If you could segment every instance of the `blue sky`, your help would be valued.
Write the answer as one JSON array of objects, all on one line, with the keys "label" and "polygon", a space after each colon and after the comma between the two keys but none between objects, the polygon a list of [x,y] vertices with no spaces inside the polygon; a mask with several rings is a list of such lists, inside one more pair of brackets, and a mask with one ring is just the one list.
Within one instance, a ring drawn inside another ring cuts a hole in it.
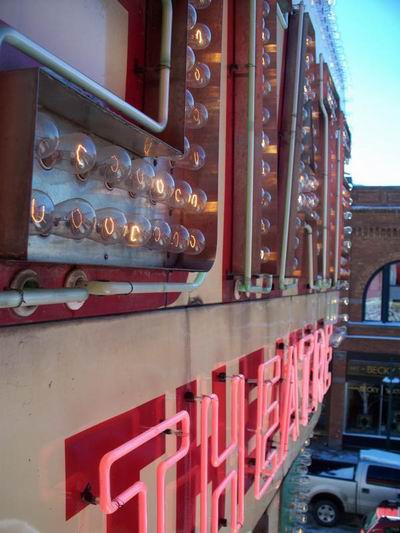
[{"label": "blue sky", "polygon": [[352,158],[350,169],[355,184],[372,185],[400,185],[400,0],[336,0],[337,21],[343,44],[349,72],[347,95],[346,112],[352,133]]}]

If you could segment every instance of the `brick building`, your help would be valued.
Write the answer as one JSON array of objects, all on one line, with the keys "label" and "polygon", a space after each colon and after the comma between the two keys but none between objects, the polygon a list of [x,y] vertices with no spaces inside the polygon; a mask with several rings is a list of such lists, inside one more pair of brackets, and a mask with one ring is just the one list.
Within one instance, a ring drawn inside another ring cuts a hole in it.
[{"label": "brick building", "polygon": [[335,353],[333,368],[333,381],[330,397],[326,406],[329,445],[334,448],[350,446],[400,449],[400,187],[369,187],[359,186],[353,188],[352,252],[350,292],[342,295],[349,297],[347,310],[349,314],[348,335]]}]

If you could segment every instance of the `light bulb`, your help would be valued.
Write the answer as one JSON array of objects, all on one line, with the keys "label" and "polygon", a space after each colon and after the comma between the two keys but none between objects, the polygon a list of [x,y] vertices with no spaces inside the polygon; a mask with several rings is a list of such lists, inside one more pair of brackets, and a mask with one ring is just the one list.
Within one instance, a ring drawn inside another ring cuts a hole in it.
[{"label": "light bulb", "polygon": [[[270,65],[271,61],[270,55],[266,52],[264,51],[262,55],[262,64],[263,68],[267,68]],[[268,30],[266,30],[263,32],[263,36],[265,32],[268,32]]]},{"label": "light bulb", "polygon": [[267,134],[263,131],[262,132],[261,142],[261,146],[264,152],[265,151],[266,151],[270,143],[270,140]]},{"label": "light bulb", "polygon": [[[89,172],[94,167],[96,160],[96,148],[92,138],[83,133],[72,133],[61,136],[57,151],[49,158],[51,160],[50,165],[73,173],[82,176]],[[47,164],[47,160],[43,161]]]},{"label": "light bulb", "polygon": [[150,190],[151,182],[155,175],[155,171],[153,166],[147,161],[139,158],[132,161],[130,174],[124,181],[117,184],[116,187],[126,190],[135,195],[144,195]]},{"label": "light bulb", "polygon": [[270,119],[270,112],[265,106],[263,109],[262,120],[262,122],[264,125],[267,124]]},{"label": "light bulb", "polygon": [[261,218],[261,234],[265,235],[266,234],[269,232],[271,225],[269,219],[265,218]]},{"label": "light bulb", "polygon": [[[262,32],[262,41],[264,45],[267,45],[269,43],[271,36],[269,29],[265,27]],[[263,66],[267,66],[270,64],[270,60],[267,65],[264,65],[264,62],[263,65]]]},{"label": "light bulb", "polygon": [[298,269],[299,265],[299,261],[297,257],[295,257],[293,258],[292,267],[292,271],[294,271]]},{"label": "light bulb", "polygon": [[152,234],[148,243],[148,247],[154,250],[165,251],[169,249],[171,238],[171,228],[169,224],[163,220],[151,220],[152,230]]},{"label": "light bulb", "polygon": [[301,160],[300,159],[299,166],[299,173],[302,174],[300,173],[304,172],[305,168],[305,165],[303,161]]},{"label": "light bulb", "polygon": [[[317,222],[320,220],[320,217],[316,210],[311,210],[308,214],[309,217],[312,221]],[[319,232],[317,230],[316,234],[317,238],[319,236]]]},{"label": "light bulb", "polygon": [[187,210],[194,213],[200,213],[204,211],[206,207],[207,203],[207,197],[205,192],[201,189],[195,188],[192,192],[189,202]]},{"label": "light bulb", "polygon": [[268,207],[270,204],[272,200],[271,194],[269,192],[262,188],[261,191],[261,205],[264,207]]},{"label": "light bulb", "polygon": [[309,70],[314,61],[314,57],[312,53],[307,53],[305,57],[305,60],[306,70]]},{"label": "light bulb", "polygon": [[195,25],[197,21],[197,13],[195,8],[190,2],[188,5],[187,25],[187,27],[188,31],[192,29]]},{"label": "light bulb", "polygon": [[208,47],[211,41],[211,32],[208,26],[201,23],[197,23],[188,33],[188,44],[195,50],[200,50],[204,49]]},{"label": "light bulb", "polygon": [[194,65],[196,60],[195,55],[192,48],[189,46],[187,46],[186,63],[186,71],[188,72],[192,69]]},{"label": "light bulb", "polygon": [[317,195],[313,192],[307,192],[306,194],[305,192],[306,200],[306,207],[309,209],[313,209],[317,207],[319,203],[319,199]]},{"label": "light bulb", "polygon": [[105,244],[115,244],[122,241],[127,228],[127,220],[125,214],[117,208],[104,208],[96,211],[96,221],[95,230],[91,236],[94,240],[102,242]]},{"label": "light bulb", "polygon": [[173,253],[180,253],[185,252],[189,245],[190,236],[189,231],[183,226],[178,224],[171,227],[171,239],[170,244],[169,251]]},{"label": "light bulb", "polygon": [[196,9],[204,9],[210,6],[212,1],[213,0],[191,0],[191,2]]},{"label": "light bulb", "polygon": [[316,177],[311,175],[309,178],[309,187],[310,191],[315,191],[318,189],[319,185],[319,181]]},{"label": "light bulb", "polygon": [[204,235],[199,229],[189,228],[189,243],[185,253],[191,255],[197,255],[201,253],[204,249],[206,243]]},{"label": "light bulb", "polygon": [[188,90],[186,88],[185,95],[185,115],[186,117],[190,116],[190,114],[195,104],[195,102],[192,93]]},{"label": "light bulb", "polygon": [[41,160],[51,157],[57,149],[59,144],[59,134],[58,129],[54,121],[46,114],[42,112],[38,112],[36,121],[35,140],[35,152],[40,161]]},{"label": "light bulb", "polygon": [[298,248],[300,244],[300,240],[298,236],[295,236],[294,243],[294,249],[297,249]]},{"label": "light bulb", "polygon": [[44,235],[48,234],[52,227],[53,223],[54,204],[50,197],[42,191],[34,189],[33,188],[31,197],[30,218],[29,234],[37,234]]},{"label": "light bulb", "polygon": [[263,3],[263,16],[266,17],[269,15],[270,11],[270,5],[268,1],[266,0],[264,0]]},{"label": "light bulb", "polygon": [[272,90],[272,86],[270,82],[268,80],[264,80],[263,85],[263,96],[268,96]]},{"label": "light bulb", "polygon": [[138,248],[139,247],[143,247],[150,239],[152,235],[152,227],[150,222],[145,216],[141,215],[136,215],[129,217],[124,236],[126,244],[130,247]]},{"label": "light bulb", "polygon": [[262,175],[263,177],[267,177],[270,172],[271,172],[271,168],[268,162],[264,160],[262,160]]},{"label": "light bulb", "polygon": [[269,248],[268,247],[264,247],[260,249],[260,259],[262,263],[265,263],[269,261],[271,254],[271,252]]},{"label": "light bulb", "polygon": [[353,216],[351,211],[345,211],[343,215],[345,220],[346,220],[348,221],[352,219],[352,215]]},{"label": "light bulb", "polygon": [[196,62],[191,70],[187,74],[187,81],[188,87],[193,88],[203,88],[207,86],[209,82],[211,77],[211,73],[209,67],[204,63]]},{"label": "light bulb", "polygon": [[343,305],[348,306],[349,304],[349,298],[347,297],[342,297],[344,298],[340,298],[340,303]]},{"label": "light bulb", "polygon": [[298,196],[297,206],[297,210],[300,211],[304,210],[306,207],[306,196],[304,193],[300,193]]},{"label": "light bulb", "polygon": [[207,123],[208,119],[208,111],[205,105],[200,103],[196,103],[192,109],[186,117],[186,121],[185,122],[186,126],[190,129],[199,129],[203,127]]},{"label": "light bulb", "polygon": [[95,167],[91,172],[89,177],[99,177],[110,187],[118,186],[118,184],[127,180],[130,176],[132,165],[131,157],[125,149],[117,146],[106,146],[99,149],[97,155],[97,162]]},{"label": "light bulb", "polygon": [[302,221],[300,217],[296,217],[295,222],[295,226],[297,230],[300,229],[302,225]]},{"label": "light bulb", "polygon": [[175,187],[174,192],[168,201],[168,205],[173,208],[183,208],[189,205],[192,193],[192,189],[188,182],[181,180],[175,181]]},{"label": "light bulb", "polygon": [[306,107],[303,107],[302,112],[302,118],[303,122],[306,122],[307,121],[309,117],[309,113]]},{"label": "light bulb", "polygon": [[350,321],[349,320],[349,315],[346,313],[342,314],[341,313],[338,317],[341,321],[346,322]]},{"label": "light bulb", "polygon": [[345,236],[349,236],[352,235],[353,229],[351,226],[345,226],[344,229],[344,234]]},{"label": "light bulb", "polygon": [[152,201],[157,202],[164,202],[169,200],[174,193],[175,183],[173,177],[166,171],[161,170],[156,172],[155,176],[152,177],[150,189],[150,197]]},{"label": "light bulb", "polygon": [[300,175],[299,180],[299,191],[301,192],[305,192],[309,190],[309,177],[308,175],[305,171]]},{"label": "light bulb", "polygon": [[206,158],[206,154],[204,150],[200,145],[196,144],[191,144],[189,150],[185,153],[183,157],[178,159],[176,162],[176,166],[192,170],[199,170],[204,166]]},{"label": "light bulb", "polygon": [[346,251],[350,251],[352,246],[352,242],[349,240],[344,240],[343,243],[343,249]]},{"label": "light bulb", "polygon": [[76,198],[72,198],[56,205],[54,209],[54,223],[52,233],[65,237],[79,240],[90,236],[95,226],[96,218],[96,214],[91,204],[84,199]]}]

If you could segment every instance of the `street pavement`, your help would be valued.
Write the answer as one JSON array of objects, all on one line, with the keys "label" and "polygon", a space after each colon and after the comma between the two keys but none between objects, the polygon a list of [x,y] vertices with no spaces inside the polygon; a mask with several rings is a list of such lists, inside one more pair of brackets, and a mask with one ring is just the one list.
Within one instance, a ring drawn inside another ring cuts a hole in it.
[{"label": "street pavement", "polygon": [[360,528],[360,521],[358,518],[351,515],[346,515],[342,520],[342,524],[332,528],[328,528],[317,525],[309,512],[308,517],[308,523],[304,528],[307,533],[320,533],[324,532],[329,533],[358,533]]}]

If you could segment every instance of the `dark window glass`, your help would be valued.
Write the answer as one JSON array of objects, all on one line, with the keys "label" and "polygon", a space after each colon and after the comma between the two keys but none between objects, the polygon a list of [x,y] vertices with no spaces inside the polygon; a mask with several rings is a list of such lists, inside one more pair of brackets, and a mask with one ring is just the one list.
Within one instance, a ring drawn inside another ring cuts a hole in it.
[{"label": "dark window glass", "polygon": [[366,481],[369,484],[384,486],[390,488],[400,488],[400,470],[393,468],[377,466],[369,466],[368,468]]},{"label": "dark window glass", "polygon": [[354,480],[355,465],[348,463],[336,461],[328,461],[320,459],[313,459],[312,463],[309,467],[309,474],[314,475],[349,480]]},{"label": "dark window glass", "polygon": [[350,433],[375,434],[380,434],[380,414],[381,388],[380,383],[349,382],[347,386],[348,394],[348,412],[346,430]]}]

